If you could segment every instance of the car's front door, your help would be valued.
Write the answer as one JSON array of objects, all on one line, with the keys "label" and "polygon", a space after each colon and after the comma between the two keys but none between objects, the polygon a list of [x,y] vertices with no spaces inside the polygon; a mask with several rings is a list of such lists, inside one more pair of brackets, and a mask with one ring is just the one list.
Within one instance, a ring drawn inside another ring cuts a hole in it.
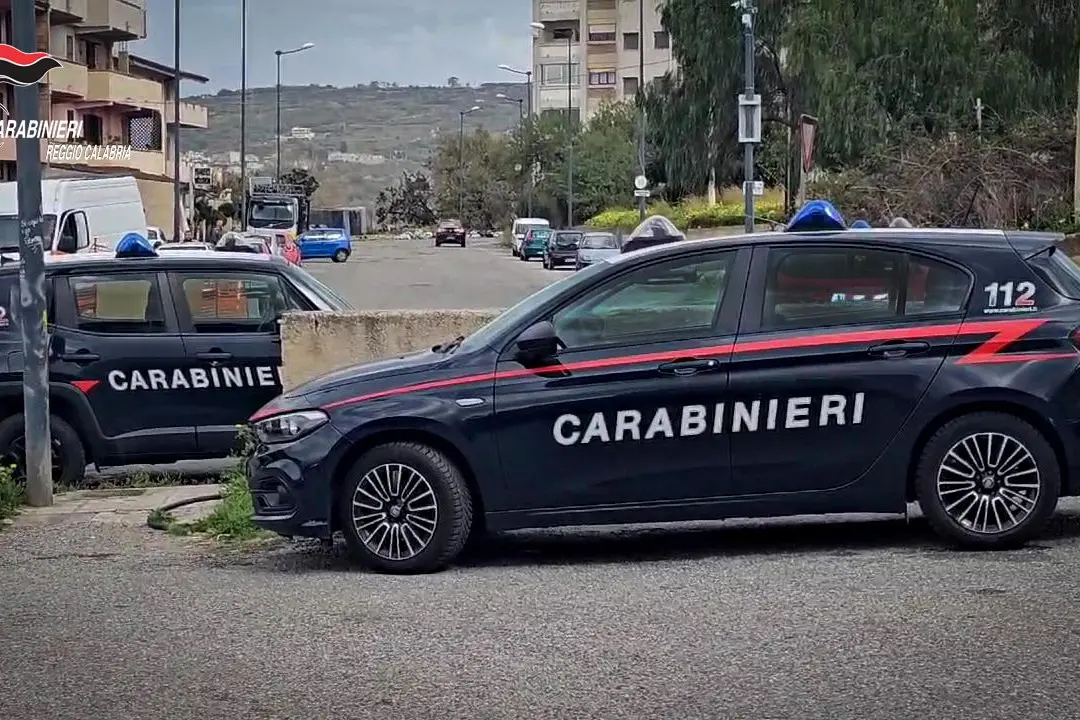
[{"label": "car's front door", "polygon": [[257,410],[282,392],[278,369],[281,362],[278,318],[287,309],[306,309],[281,276],[268,271],[190,270],[169,272],[169,276],[187,356],[193,379],[206,389],[207,401],[199,409],[195,422],[200,452],[206,454],[226,453],[235,446],[238,425],[243,423]]},{"label": "car's front door", "polygon": [[733,490],[740,495],[819,493],[855,483],[883,452],[915,408],[941,367],[954,341],[972,283],[969,272],[952,264],[886,247],[801,242],[756,248],[739,333],[731,361],[730,392],[734,414],[731,422]]},{"label": "car's front door", "polygon": [[516,359],[514,343],[504,350],[498,362],[495,385],[495,416],[498,445],[507,488],[515,508],[543,512],[566,512],[578,508],[617,511],[726,494],[729,482],[729,448],[727,435],[718,431],[717,414],[722,414],[726,396],[727,367],[750,251],[733,249],[653,262],[618,274],[554,311],[550,319],[564,347],[552,360],[527,367]]},{"label": "car's front door", "polygon": [[193,454],[197,447],[192,412],[201,401],[174,378],[185,364],[184,347],[171,306],[166,279],[158,272],[123,271],[106,273],[59,275],[53,281],[55,310],[51,322],[49,361],[50,381],[70,383],[85,393],[110,453],[138,462],[140,456]]}]

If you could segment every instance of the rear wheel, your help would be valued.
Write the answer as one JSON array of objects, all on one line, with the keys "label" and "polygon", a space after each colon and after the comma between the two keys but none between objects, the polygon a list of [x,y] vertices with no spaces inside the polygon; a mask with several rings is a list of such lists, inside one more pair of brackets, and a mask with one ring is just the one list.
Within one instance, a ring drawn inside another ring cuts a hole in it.
[{"label": "rear wheel", "polygon": [[980,412],[962,416],[948,423],[935,433],[923,450],[917,471],[916,486],[919,504],[933,528],[951,544],[974,549],[1006,549],[1021,546],[1040,532],[1055,511],[1061,488],[1061,472],[1056,455],[1044,436],[1033,426],[1008,413]]},{"label": "rear wheel", "polygon": [[[58,416],[51,415],[50,420],[53,480],[54,485],[60,487],[72,487],[82,484],[87,464],[85,449],[78,434],[68,423]],[[20,413],[0,421],[0,463],[8,467],[14,467],[14,476],[17,482],[22,483],[26,482],[25,435],[25,416]]]},{"label": "rear wheel", "polygon": [[367,567],[380,572],[405,574],[431,572],[442,569],[459,555],[468,541],[473,522],[473,501],[467,485],[459,469],[442,453],[427,445],[411,442],[396,442],[377,447],[366,453],[350,471],[343,484],[338,504],[341,515],[341,526],[352,555]]},{"label": "rear wheel", "polygon": [[349,255],[348,251],[342,249],[338,249],[332,257],[333,262],[339,263],[343,263],[348,259]]}]

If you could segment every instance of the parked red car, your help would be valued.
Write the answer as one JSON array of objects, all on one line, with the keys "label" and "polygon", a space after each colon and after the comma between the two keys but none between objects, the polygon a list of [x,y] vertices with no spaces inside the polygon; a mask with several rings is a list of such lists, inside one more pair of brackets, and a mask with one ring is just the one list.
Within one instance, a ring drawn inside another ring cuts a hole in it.
[{"label": "parked red car", "polygon": [[276,233],[275,238],[277,249],[282,256],[291,264],[299,266],[303,265],[301,253],[299,246],[289,233]]}]

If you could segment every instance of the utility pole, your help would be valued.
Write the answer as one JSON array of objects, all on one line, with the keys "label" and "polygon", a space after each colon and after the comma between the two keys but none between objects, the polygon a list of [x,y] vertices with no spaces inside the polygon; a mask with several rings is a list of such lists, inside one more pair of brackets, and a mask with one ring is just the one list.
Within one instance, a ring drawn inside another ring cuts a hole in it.
[{"label": "utility pole", "polygon": [[744,61],[745,83],[744,93],[739,99],[739,141],[744,144],[744,191],[745,213],[745,233],[754,233],[754,197],[753,192],[755,145],[761,141],[761,110],[760,97],[755,92],[755,48],[754,19],[756,12],[753,0],[738,0],[736,6],[742,10],[741,19],[744,37]]},{"label": "utility pole", "polygon": [[180,118],[181,87],[180,46],[181,32],[180,28],[181,16],[181,0],[174,0],[174,71],[175,75],[174,92],[174,116],[173,121],[174,127],[173,142],[174,170],[173,174],[174,188],[174,208],[173,241],[179,243],[182,239],[182,206],[180,178],[180,135],[181,131]]},{"label": "utility pole", "polygon": [[1077,223],[1080,224],[1080,69],[1078,69],[1077,106],[1074,175],[1074,217]]},{"label": "utility pole", "polygon": [[[16,143],[18,213],[19,217],[20,291],[20,310],[18,318],[22,337],[25,434],[25,462],[27,503],[38,508],[52,505],[53,487],[48,374],[46,309],[41,186],[41,139],[18,137]],[[13,40],[17,48],[28,53],[37,52],[35,0],[12,0]],[[33,84],[15,87],[16,112],[20,120],[29,123],[40,119],[39,86]]]},{"label": "utility pole", "polygon": [[573,209],[573,136],[574,132],[573,117],[573,61],[572,52],[573,30],[567,37],[568,58],[567,63],[567,186],[567,229],[571,229],[574,225],[573,220],[574,216]]},{"label": "utility pole", "polygon": [[276,93],[276,182],[280,183],[281,173],[281,60],[284,52],[280,50],[275,51],[277,66]]},{"label": "utility pole", "polygon": [[241,191],[240,208],[241,230],[245,231],[247,227],[247,186],[246,163],[246,100],[247,80],[246,76],[247,64],[247,0],[241,0],[241,97],[240,120],[240,183]]},{"label": "utility pole", "polygon": [[[645,139],[646,125],[644,94],[644,49],[645,45],[644,8],[644,0],[638,0],[639,30],[638,52],[639,56],[639,70],[637,92],[637,100],[639,107],[638,147],[639,175],[644,178],[646,174],[645,159]],[[639,212],[639,221],[643,222],[647,213],[647,198],[643,195],[638,198]]]},{"label": "utility pole", "polygon": [[527,105],[526,146],[527,174],[527,217],[533,217],[533,201],[535,180],[534,175],[534,166],[532,153],[533,111],[533,83],[532,78],[533,70],[526,71],[527,85]]},{"label": "utility pole", "polygon": [[464,164],[463,155],[464,125],[465,111],[459,111],[460,121],[459,127],[458,166],[458,180],[457,185],[459,206],[458,219],[464,225]]}]

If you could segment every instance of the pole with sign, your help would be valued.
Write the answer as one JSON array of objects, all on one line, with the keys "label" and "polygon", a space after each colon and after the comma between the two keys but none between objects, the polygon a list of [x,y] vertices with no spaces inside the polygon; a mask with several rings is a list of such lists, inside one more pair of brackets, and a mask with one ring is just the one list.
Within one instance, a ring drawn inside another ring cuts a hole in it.
[{"label": "pole with sign", "polygon": [[809,173],[812,169],[818,121],[816,117],[802,113],[799,124],[801,157],[799,186],[797,204],[801,207],[806,201],[807,186]]},{"label": "pole with sign", "polygon": [[754,18],[757,11],[753,0],[737,0],[734,6],[741,10],[741,21],[744,33],[744,67],[745,85],[744,94],[738,96],[739,115],[738,120],[738,128],[739,142],[744,145],[744,178],[745,232],[750,233],[754,232],[754,196],[753,191],[755,152],[755,145],[761,142],[762,119],[761,108],[761,96],[755,93],[755,49]]}]

